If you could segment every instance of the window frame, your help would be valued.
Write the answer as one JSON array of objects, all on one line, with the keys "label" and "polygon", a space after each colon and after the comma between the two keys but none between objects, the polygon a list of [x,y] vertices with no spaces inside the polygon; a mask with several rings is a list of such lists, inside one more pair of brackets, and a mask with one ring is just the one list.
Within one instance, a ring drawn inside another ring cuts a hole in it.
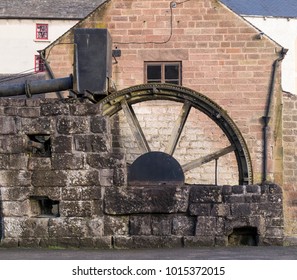
[{"label": "window frame", "polygon": [[[49,24],[45,23],[36,23],[35,38],[38,41],[45,41],[49,40]],[[40,31],[39,30],[40,27],[46,27],[46,37],[41,38],[40,39],[38,35]]]},{"label": "window frame", "polygon": [[40,55],[35,55],[34,58],[34,69],[35,73],[38,73],[45,72],[45,66]]},{"label": "window frame", "polygon": [[[164,83],[169,80],[175,81],[179,82],[177,84],[175,83],[170,83],[173,84],[182,86],[182,62],[180,61],[155,61],[151,62],[147,61],[145,62],[144,63],[144,83],[153,83],[153,81],[150,82],[149,78],[148,80],[148,70],[147,72],[148,66],[161,66],[161,83]],[[165,79],[165,66],[169,66],[172,65],[178,65],[179,69],[178,70],[178,78],[176,79]]]}]

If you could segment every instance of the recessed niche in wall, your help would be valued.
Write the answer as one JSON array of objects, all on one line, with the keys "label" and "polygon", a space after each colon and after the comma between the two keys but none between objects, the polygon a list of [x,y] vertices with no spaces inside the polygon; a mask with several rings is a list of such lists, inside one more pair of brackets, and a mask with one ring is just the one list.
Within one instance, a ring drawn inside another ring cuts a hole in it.
[{"label": "recessed niche in wall", "polygon": [[59,201],[49,199],[47,196],[31,196],[30,199],[31,214],[32,216],[41,217],[58,217],[60,216],[59,209]]},{"label": "recessed niche in wall", "polygon": [[228,244],[231,246],[257,246],[258,244],[258,237],[257,228],[255,227],[240,227],[238,228],[234,228],[232,233],[228,236]]},{"label": "recessed niche in wall", "polygon": [[28,136],[28,149],[32,156],[41,157],[50,157],[51,155],[51,139],[50,135],[44,134],[31,134],[26,136]]}]

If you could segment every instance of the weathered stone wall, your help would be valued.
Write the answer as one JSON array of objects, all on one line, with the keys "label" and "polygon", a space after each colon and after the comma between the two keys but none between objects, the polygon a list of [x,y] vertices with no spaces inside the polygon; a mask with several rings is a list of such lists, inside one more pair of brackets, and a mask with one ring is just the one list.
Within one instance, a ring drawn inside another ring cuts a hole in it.
[{"label": "weathered stone wall", "polygon": [[0,99],[0,122],[2,128],[0,136],[0,211],[1,246],[16,247],[57,246],[70,247],[121,248],[232,245],[283,244],[282,189],[276,185],[224,186],[202,185],[176,185],[128,186],[126,180],[127,173],[124,154],[112,147],[109,120],[102,116],[100,107],[85,100],[71,99],[66,100],[16,99]]},{"label": "weathered stone wall", "polygon": [[[110,237],[103,236],[103,211],[102,207],[104,188],[124,183],[126,173],[122,154],[111,150],[110,134],[107,133],[109,126],[108,120],[101,116],[101,111],[99,106],[75,99],[64,100],[16,99],[0,99],[0,122],[1,126],[0,145],[0,186],[2,230],[1,235],[3,245],[16,246],[50,246],[67,244],[69,246],[96,246],[101,244],[110,244]],[[46,152],[41,148],[42,142],[36,141],[44,135],[50,148]]]},{"label": "weathered stone wall", "polygon": [[[112,227],[107,226],[108,232],[114,236],[114,246],[118,248],[144,247],[203,246],[252,245],[281,245],[283,240],[282,193],[280,187],[273,185],[224,186],[188,185],[180,186],[164,185],[162,186],[115,188],[108,188],[104,199],[106,218],[114,223]],[[250,235],[246,233],[236,237],[232,235],[236,229],[247,229],[254,228],[256,233],[255,240],[251,240],[245,244],[240,240]]]},{"label": "weathered stone wall", "polygon": [[287,229],[289,238],[288,241],[290,243],[297,244],[297,227],[296,223],[297,203],[297,194],[296,190],[297,174],[297,137],[296,139],[297,131],[297,97],[288,93],[284,94],[283,111],[283,162],[284,182],[283,187],[284,199],[284,203],[285,225]]}]

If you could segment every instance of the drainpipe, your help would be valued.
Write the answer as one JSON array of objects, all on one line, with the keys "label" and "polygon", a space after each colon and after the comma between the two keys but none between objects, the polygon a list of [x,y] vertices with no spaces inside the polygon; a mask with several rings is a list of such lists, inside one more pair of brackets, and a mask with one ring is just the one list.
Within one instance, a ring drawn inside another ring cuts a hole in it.
[{"label": "drainpipe", "polygon": [[275,81],[277,69],[280,63],[284,58],[288,50],[289,49],[282,48],[281,52],[280,53],[280,57],[275,60],[272,66],[272,69],[271,78],[268,96],[266,107],[265,114],[262,118],[263,122],[263,171],[262,184],[264,184],[267,180],[267,173],[268,173],[267,169],[267,165],[268,159],[267,160],[268,150],[268,135],[270,116],[271,105],[272,103],[274,91]]}]

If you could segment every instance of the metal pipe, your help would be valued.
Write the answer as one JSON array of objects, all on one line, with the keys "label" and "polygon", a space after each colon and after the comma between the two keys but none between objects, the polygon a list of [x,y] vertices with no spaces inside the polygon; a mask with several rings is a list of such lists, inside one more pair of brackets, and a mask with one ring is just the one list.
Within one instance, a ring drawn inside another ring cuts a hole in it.
[{"label": "metal pipe", "polygon": [[272,66],[272,69],[271,78],[268,96],[265,112],[265,114],[262,118],[263,122],[263,170],[262,183],[264,183],[267,181],[268,167],[267,169],[268,163],[267,165],[268,159],[267,160],[268,151],[267,153],[268,147],[268,134],[270,118],[270,114],[272,101],[274,93],[275,81],[276,76],[277,68],[279,64],[284,58],[288,50],[283,48],[282,49],[280,53],[280,57],[275,60]]},{"label": "metal pipe", "polygon": [[[40,51],[39,54],[40,52],[40,56],[44,63],[46,69],[51,79],[55,79],[55,76],[46,58],[45,59],[44,51]],[[56,91],[56,94],[58,98],[62,99],[62,95],[60,91]]]},{"label": "metal pipe", "polygon": [[67,77],[49,80],[42,80],[34,81],[18,84],[7,84],[0,86],[0,97],[8,97],[13,96],[26,95],[27,97],[31,97],[31,95],[46,93],[60,91],[68,90],[73,88],[73,80],[72,75],[68,77]]}]

